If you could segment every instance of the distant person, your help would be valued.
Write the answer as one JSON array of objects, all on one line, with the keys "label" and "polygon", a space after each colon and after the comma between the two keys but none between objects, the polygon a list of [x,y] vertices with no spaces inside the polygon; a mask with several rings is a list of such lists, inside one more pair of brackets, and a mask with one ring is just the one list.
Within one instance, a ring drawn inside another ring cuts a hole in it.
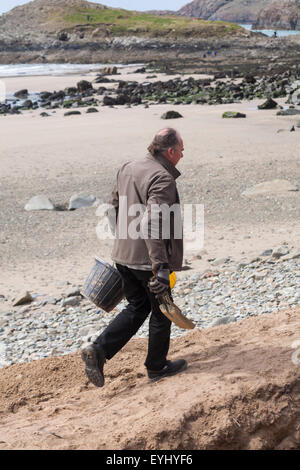
[{"label": "distant person", "polygon": [[278,32],[274,31],[273,36],[273,38],[277,38],[277,33]]},{"label": "distant person", "polygon": [[215,49],[214,51],[214,56],[218,55],[217,54],[217,51]]}]

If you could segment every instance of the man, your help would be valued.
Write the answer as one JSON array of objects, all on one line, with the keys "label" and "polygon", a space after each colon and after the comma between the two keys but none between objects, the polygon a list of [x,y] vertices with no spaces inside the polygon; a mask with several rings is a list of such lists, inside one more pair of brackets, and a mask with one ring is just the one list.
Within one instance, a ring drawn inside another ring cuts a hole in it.
[{"label": "man", "polygon": [[[111,222],[115,221],[115,240],[112,257],[123,280],[125,296],[129,304],[116,317],[94,343],[83,350],[82,355],[87,376],[94,385],[100,387],[104,385],[103,366],[107,359],[111,359],[135,334],[151,312],[149,324],[148,354],[145,363],[150,383],[178,373],[187,368],[186,360],[180,359],[172,362],[167,360],[170,341],[171,321],[161,313],[156,295],[168,290],[170,295],[169,272],[182,269],[183,250],[182,227],[181,220],[173,214],[166,216],[166,212],[157,208],[179,206],[179,198],[175,181],[181,174],[175,167],[183,156],[183,141],[176,130],[168,128],[158,132],[148,149],[149,153],[145,158],[124,164],[118,172],[116,185],[111,197],[112,210],[108,211],[108,216]],[[128,235],[133,219],[130,209],[138,204],[146,208],[139,223],[143,236]],[[126,236],[121,233],[124,229],[124,219],[126,223]],[[167,227],[168,237],[163,233]]]}]

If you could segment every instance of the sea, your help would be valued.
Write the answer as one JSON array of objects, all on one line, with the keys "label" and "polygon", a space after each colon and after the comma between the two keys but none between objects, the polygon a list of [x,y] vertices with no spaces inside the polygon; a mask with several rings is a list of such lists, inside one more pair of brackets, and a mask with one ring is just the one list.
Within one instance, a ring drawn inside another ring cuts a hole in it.
[{"label": "sea", "polygon": [[62,76],[70,74],[85,74],[97,71],[104,67],[111,67],[115,66],[118,68],[130,67],[134,68],[142,66],[144,64],[132,64],[128,65],[120,64],[106,64],[102,63],[92,64],[73,64],[69,63],[59,64],[46,64],[14,64],[0,65],[0,78],[31,76]]},{"label": "sea", "polygon": [[269,30],[260,30],[252,29],[252,24],[239,24],[239,26],[241,26],[247,30],[251,30],[253,32],[259,32],[264,34],[270,37],[272,37],[274,33],[274,31],[276,31],[278,37],[283,37],[300,34],[300,30],[274,30],[275,29]]}]

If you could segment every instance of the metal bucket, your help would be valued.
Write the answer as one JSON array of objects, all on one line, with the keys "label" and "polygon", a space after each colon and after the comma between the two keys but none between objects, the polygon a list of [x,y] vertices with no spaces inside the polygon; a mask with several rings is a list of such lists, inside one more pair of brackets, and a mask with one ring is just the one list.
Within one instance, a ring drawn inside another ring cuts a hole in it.
[{"label": "metal bucket", "polygon": [[97,306],[107,312],[109,312],[117,306],[124,297],[123,284],[122,278],[119,272],[113,267],[99,258],[95,257],[96,262],[86,281],[81,293],[90,300]]}]

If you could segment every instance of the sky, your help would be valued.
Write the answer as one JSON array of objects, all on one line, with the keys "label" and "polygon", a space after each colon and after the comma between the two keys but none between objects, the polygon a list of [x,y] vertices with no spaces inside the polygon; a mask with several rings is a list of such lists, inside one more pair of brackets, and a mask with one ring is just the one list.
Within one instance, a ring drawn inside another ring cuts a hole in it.
[{"label": "sky", "polygon": [[[124,8],[124,9],[141,11],[158,9],[161,10],[177,10],[191,1],[192,0],[89,0],[95,3],[99,3],[103,4],[107,6]],[[0,14],[8,11],[17,6],[29,3],[30,0],[0,0]]]}]

